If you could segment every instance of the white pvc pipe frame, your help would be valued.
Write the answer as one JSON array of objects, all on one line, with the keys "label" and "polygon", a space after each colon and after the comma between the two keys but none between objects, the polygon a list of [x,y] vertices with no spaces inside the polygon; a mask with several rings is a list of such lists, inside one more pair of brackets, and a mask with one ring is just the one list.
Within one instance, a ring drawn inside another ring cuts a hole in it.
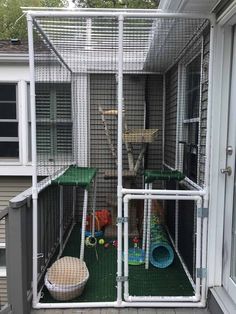
[{"label": "white pvc pipe frame", "polygon": [[[129,223],[128,222],[129,212],[128,207],[129,201],[133,199],[138,200],[147,200],[149,201],[154,199],[163,200],[192,200],[197,202],[197,209],[201,208],[203,201],[201,195],[178,195],[180,196],[172,195],[161,195],[133,194],[128,194],[124,196],[124,217],[126,218],[124,224],[124,276],[128,278],[129,276],[128,252],[129,248],[129,244],[128,233],[129,235],[128,227]],[[175,301],[184,302],[188,301],[195,302],[199,302],[201,299],[201,282],[200,278],[196,278],[195,296],[190,297],[172,296],[174,297],[166,296],[131,296],[129,294],[129,283],[127,279],[124,284],[124,297],[125,301],[130,302],[140,302],[144,301],[149,302],[160,302],[167,301],[171,302]],[[202,240],[201,242],[202,234],[202,218],[197,216],[196,245],[196,269],[200,268],[202,263],[201,258],[201,248]]]},{"label": "white pvc pipe frame", "polygon": [[[160,12],[152,13],[136,11],[137,13],[127,11],[117,12],[101,12],[91,11],[87,12],[83,11],[36,11],[28,10],[27,15],[29,55],[30,77],[31,122],[32,137],[31,135],[32,155],[32,166],[33,170],[32,179],[33,220],[32,226],[33,228],[33,281],[32,285],[33,297],[33,308],[68,308],[68,303],[39,303],[40,295],[37,291],[37,281],[38,237],[37,204],[38,197],[37,182],[37,161],[36,138],[36,121],[35,98],[35,80],[34,55],[33,32],[33,17],[116,17],[119,21],[118,80],[118,141],[117,145],[118,165],[118,184],[117,188],[118,208],[118,217],[122,217],[122,198],[123,194],[128,193],[142,194],[149,193],[146,197],[152,197],[156,194],[165,195],[173,195],[180,197],[183,191],[170,191],[154,190],[150,191],[128,190],[122,188],[122,132],[123,128],[122,123],[123,95],[123,22],[124,18],[191,18],[198,18],[209,19],[214,24],[215,20],[210,15],[183,13],[164,13]],[[176,303],[173,298],[170,302],[164,299],[166,297],[160,298],[161,302],[151,302],[145,297],[139,302],[126,302],[122,301],[122,282],[117,282],[117,301],[113,302],[69,303],[70,308],[101,307],[151,307],[156,306],[167,307],[171,306],[178,307],[193,307],[193,302],[183,302],[176,296]],[[118,277],[122,275],[122,223],[117,223],[118,235],[118,246],[117,273]],[[209,163],[209,159],[210,147],[207,148],[205,180],[206,184],[206,191],[198,191],[198,195],[204,195],[205,200],[204,206],[208,205]],[[200,301],[194,304],[195,307],[205,307],[205,290],[206,280],[202,280],[202,296]],[[205,218],[203,222],[203,239],[207,238],[207,219]],[[210,54],[209,71],[209,82],[212,77],[212,58]],[[210,146],[210,131],[208,128],[207,137],[207,146]],[[203,252],[202,268],[206,263],[206,252]],[[212,54],[212,48],[213,28],[211,28],[211,35],[210,52]],[[184,191],[183,195],[197,195],[192,191]],[[210,114],[208,114],[207,121],[207,126],[211,128]],[[210,84],[208,101],[211,105],[211,86]],[[206,250],[206,244],[203,244],[204,248],[203,251]]]}]

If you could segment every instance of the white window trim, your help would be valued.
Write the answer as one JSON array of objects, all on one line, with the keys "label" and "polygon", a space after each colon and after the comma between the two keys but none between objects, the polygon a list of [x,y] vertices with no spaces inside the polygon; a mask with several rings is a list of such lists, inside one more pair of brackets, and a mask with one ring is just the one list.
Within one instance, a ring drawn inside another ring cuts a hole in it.
[{"label": "white window trim", "polygon": [[[199,108],[199,115],[197,118],[185,119],[186,97],[186,69],[189,64],[196,58],[201,54],[201,72],[202,70],[203,46],[203,42],[204,40],[202,35],[197,42],[193,44],[193,50],[200,48],[200,50],[193,54],[190,46],[189,52],[185,55],[184,60],[181,60],[178,65],[178,93],[177,100],[178,98],[177,107],[177,114],[176,137],[176,169],[182,172],[183,170],[183,164],[184,152],[183,145],[180,145],[179,142],[184,140],[184,133],[185,137],[189,137],[186,131],[186,127],[184,131],[184,125],[188,125],[195,122],[199,122],[199,132],[198,137],[200,140],[200,121],[201,99],[201,93],[200,91]],[[199,165],[200,145],[198,145],[198,150],[197,173],[197,181],[193,183],[199,186]],[[202,88],[200,81],[200,89]],[[189,178],[187,179],[194,182]],[[199,139],[197,143],[200,143]],[[201,75],[202,78],[202,72]]]},{"label": "white window trim", "polygon": [[[18,141],[19,145],[19,158],[0,158],[0,166],[31,166],[31,162],[28,157],[28,138],[29,134],[28,123],[28,102],[27,85],[29,82],[25,80],[21,80],[19,81],[1,81],[0,84],[16,84],[17,89],[16,94],[16,107],[17,117],[16,121],[18,122],[18,137],[4,138],[4,140],[11,141]],[[1,119],[0,121],[13,121],[13,119]]]}]

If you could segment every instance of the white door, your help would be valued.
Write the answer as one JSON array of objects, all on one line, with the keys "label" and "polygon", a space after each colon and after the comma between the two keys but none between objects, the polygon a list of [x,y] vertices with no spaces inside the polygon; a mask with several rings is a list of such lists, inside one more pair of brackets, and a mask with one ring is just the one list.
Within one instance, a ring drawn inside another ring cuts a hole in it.
[{"label": "white door", "polygon": [[232,61],[231,83],[230,94],[229,119],[228,134],[227,159],[227,165],[226,169],[220,170],[225,173],[226,177],[226,189],[225,208],[224,231],[223,260],[223,283],[224,287],[234,301],[236,298],[236,168],[235,164],[236,160],[236,27],[234,27]]}]

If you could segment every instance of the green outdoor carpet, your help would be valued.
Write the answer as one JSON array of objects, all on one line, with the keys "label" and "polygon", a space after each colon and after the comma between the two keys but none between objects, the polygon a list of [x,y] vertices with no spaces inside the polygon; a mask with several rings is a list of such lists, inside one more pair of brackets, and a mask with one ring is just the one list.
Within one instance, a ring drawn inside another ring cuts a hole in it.
[{"label": "green outdoor carpet", "polygon": [[[150,264],[150,268],[145,270],[144,265],[138,266],[129,266],[129,283],[130,295],[143,296],[192,296],[194,292],[192,287],[189,281],[177,256],[175,256],[173,264],[167,268],[163,269],[156,268]],[[68,302],[95,302],[116,301],[116,279],[117,256],[116,249],[111,243],[107,249],[104,246],[97,244],[98,260],[96,258],[96,253],[94,248],[89,248],[85,247],[85,261],[89,271],[90,276],[83,293],[81,296]],[[63,256],[68,256],[79,257],[80,239],[80,229],[77,225],[73,231],[63,253]],[[60,302],[53,299],[45,287],[44,286],[41,302]],[[107,242],[112,239],[104,238]],[[131,248],[134,244],[130,244]]]}]

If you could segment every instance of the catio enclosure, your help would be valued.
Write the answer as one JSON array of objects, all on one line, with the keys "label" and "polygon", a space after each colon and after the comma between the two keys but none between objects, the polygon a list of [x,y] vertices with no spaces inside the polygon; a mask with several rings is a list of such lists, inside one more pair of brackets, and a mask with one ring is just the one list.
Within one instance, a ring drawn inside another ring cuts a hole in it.
[{"label": "catio enclosure", "polygon": [[[28,123],[31,130],[33,177],[33,307],[149,306],[204,306],[206,297],[206,248],[207,218],[206,211],[209,159],[209,137],[207,115],[209,86],[208,82],[210,47],[210,23],[207,17],[194,16],[189,14],[173,14],[150,10],[71,10],[28,11],[28,22],[31,80],[31,112]],[[89,275],[81,272],[69,264],[64,264],[52,275],[52,267],[47,270],[57,260],[65,256],[76,257],[85,262]],[[81,278],[85,276],[81,293],[78,297],[68,290],[77,290],[75,280],[67,278],[77,278],[78,273]],[[54,289],[54,294],[48,292]]]}]

